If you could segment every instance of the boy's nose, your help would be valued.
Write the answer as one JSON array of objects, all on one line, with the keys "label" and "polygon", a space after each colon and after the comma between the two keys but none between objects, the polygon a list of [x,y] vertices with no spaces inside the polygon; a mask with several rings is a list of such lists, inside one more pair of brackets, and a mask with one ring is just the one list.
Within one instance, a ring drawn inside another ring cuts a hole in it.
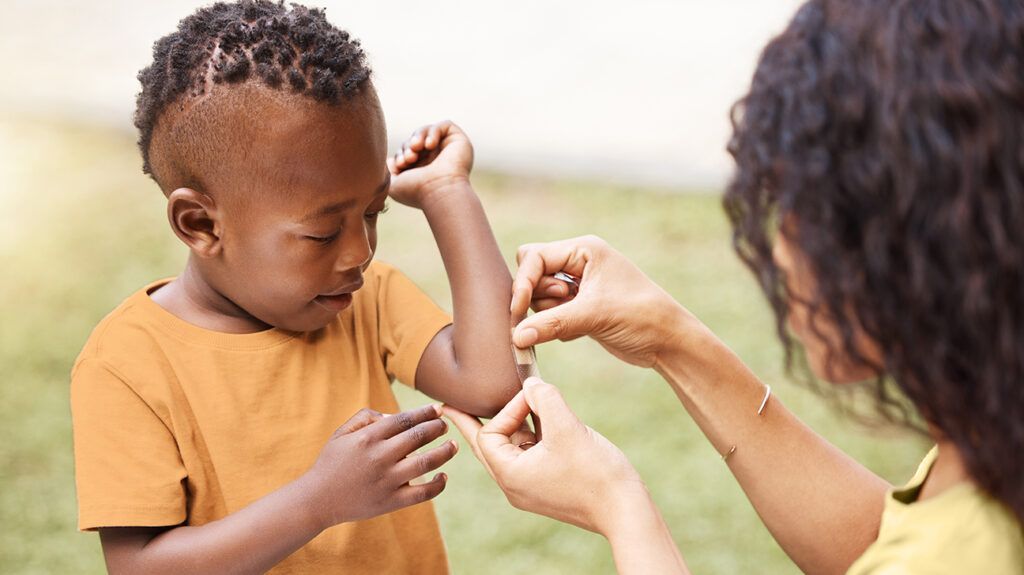
[{"label": "boy's nose", "polygon": [[370,239],[365,229],[355,229],[350,232],[349,236],[343,244],[343,248],[336,263],[336,267],[339,271],[343,271],[364,267],[372,257],[372,248],[370,244]]}]

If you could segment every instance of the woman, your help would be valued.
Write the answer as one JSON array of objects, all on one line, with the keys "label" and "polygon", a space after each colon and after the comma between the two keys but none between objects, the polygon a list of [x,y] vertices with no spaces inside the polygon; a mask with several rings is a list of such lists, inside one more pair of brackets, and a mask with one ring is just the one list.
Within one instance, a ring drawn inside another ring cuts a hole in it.
[{"label": "woman", "polygon": [[[815,573],[1023,573],[1024,564],[1024,308],[1024,4],[997,0],[810,0],[763,53],[749,92],[734,110],[734,135],[729,148],[738,168],[724,198],[739,256],[754,272],[773,307],[787,355],[794,349],[790,334],[801,341],[814,374],[836,384],[875,379],[878,407],[889,414],[894,403],[883,382],[891,379],[917,410],[936,444],[907,488],[897,490],[808,429],[704,325],[616,251],[595,237],[522,247],[512,306],[513,315],[538,310],[517,327],[513,340],[520,346],[590,335],[621,360],[657,369],[722,456],[776,540],[802,570]],[[514,505],[601,533],[609,539],[620,573],[685,573],[685,564],[637,474],[620,451],[574,416],[553,386],[532,379],[522,392],[487,426],[453,409],[447,411]],[[530,411],[542,422],[544,437],[534,446],[511,440]],[[580,278],[578,294],[550,277],[560,270]]]}]

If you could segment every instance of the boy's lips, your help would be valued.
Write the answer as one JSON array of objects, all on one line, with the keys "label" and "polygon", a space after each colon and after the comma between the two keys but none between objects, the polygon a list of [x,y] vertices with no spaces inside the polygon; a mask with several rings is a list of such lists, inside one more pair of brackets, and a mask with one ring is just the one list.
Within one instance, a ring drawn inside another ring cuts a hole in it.
[{"label": "boy's lips", "polygon": [[356,291],[362,287],[364,281],[359,281],[334,291],[329,294],[318,295],[313,301],[331,311],[340,312],[349,306],[352,301],[352,292]]}]

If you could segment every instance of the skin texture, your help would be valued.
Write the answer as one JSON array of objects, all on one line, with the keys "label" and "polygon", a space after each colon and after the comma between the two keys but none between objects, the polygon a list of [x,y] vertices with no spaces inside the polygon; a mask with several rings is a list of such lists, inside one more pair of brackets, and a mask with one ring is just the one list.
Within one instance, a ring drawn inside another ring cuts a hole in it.
[{"label": "skin texture", "polygon": [[[416,385],[423,393],[477,415],[493,416],[520,388],[511,354],[508,309],[512,280],[469,179],[474,151],[465,134],[449,121],[418,129],[395,158],[387,159],[383,116],[372,88],[340,107],[251,86],[236,86],[223,98],[220,109],[204,110],[204,121],[233,130],[223,134],[222,157],[201,166],[203,188],[180,186],[168,192],[168,219],[176,235],[188,246],[191,255],[180,277],[150,295],[159,305],[192,324],[223,333],[250,333],[273,328],[308,332],[325,326],[350,303],[377,246],[376,223],[388,197],[423,211],[437,241],[453,290],[454,323],[435,335],[417,367]],[[322,451],[317,463],[299,479],[216,522],[200,526],[100,529],[100,535],[110,573],[263,573],[330,526],[378,515],[436,497],[446,485],[444,473],[421,485],[409,486],[408,481],[435,470],[456,454],[456,444],[450,441],[420,455],[413,452],[448,431],[436,405],[387,417],[365,410],[341,426]],[[192,106],[210,106],[216,98],[193,102],[162,120],[153,137],[152,165],[158,177],[195,172],[197,165],[183,166],[179,158],[160,155],[162,140],[174,132],[175,113],[186,117]],[[259,110],[259,124],[253,123],[253,110]]]},{"label": "skin texture", "polygon": [[[521,247],[512,306],[513,316],[524,315],[531,304],[537,312],[517,326],[513,339],[519,347],[589,335],[620,359],[639,366],[653,367],[664,377],[715,448],[723,455],[736,446],[726,463],[778,543],[802,570],[809,573],[843,573],[877,536],[884,496],[890,485],[828,443],[793,416],[776,396],[771,397],[762,416],[756,414],[765,392],[764,385],[707,327],[607,243],[592,236]],[[517,396],[499,416],[486,425],[450,406],[445,413],[469,440],[475,452],[516,507],[560,519],[603,534],[609,541],[620,573],[686,573],[686,569],[665,526],[620,451],[580,422],[551,385],[533,381],[526,389],[527,407]],[[844,367],[825,369],[831,331],[828,320],[797,308],[791,315],[793,332],[805,342],[811,366],[836,383],[857,381],[865,372]],[[941,452],[922,494],[923,500],[966,478],[957,451],[934,430]],[[778,264],[788,272],[789,288],[799,295],[815,288],[796,247],[783,244],[777,252]],[[539,444],[524,451],[503,437],[528,410],[538,416],[545,432]],[[581,278],[578,294],[570,295],[550,278],[560,270]],[[562,495],[564,490],[585,496]]]}]

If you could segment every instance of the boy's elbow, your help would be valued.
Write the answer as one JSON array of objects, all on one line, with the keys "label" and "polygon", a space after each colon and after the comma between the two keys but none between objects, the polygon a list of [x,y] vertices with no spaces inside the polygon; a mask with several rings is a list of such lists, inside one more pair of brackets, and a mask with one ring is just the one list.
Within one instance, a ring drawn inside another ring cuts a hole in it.
[{"label": "boy's elbow", "polygon": [[495,382],[491,385],[471,395],[467,399],[464,406],[455,406],[466,412],[479,417],[492,418],[506,406],[515,396],[521,388],[521,382],[516,378],[510,381]]}]

